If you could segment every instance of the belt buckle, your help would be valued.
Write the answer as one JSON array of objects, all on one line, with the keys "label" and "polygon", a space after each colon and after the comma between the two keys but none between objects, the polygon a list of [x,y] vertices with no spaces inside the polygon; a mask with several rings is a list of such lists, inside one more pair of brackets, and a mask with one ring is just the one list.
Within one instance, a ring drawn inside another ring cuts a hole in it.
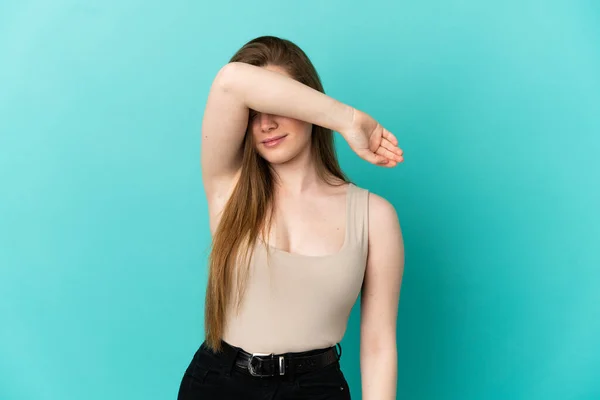
[{"label": "belt buckle", "polygon": [[269,354],[265,353],[252,353],[251,357],[249,358],[248,365],[248,369],[251,375],[257,377],[261,377],[272,376],[271,374],[267,374],[267,375],[257,373],[252,363],[254,358],[261,356],[269,356],[273,357],[273,353]]},{"label": "belt buckle", "polygon": [[[274,353],[253,353],[249,359],[248,364],[248,369],[251,375],[257,377],[262,377],[275,376],[275,373],[269,374],[260,374],[256,372],[252,363],[253,359],[260,356],[270,356],[274,360]],[[284,356],[279,356],[279,375],[285,375],[285,369]]]}]

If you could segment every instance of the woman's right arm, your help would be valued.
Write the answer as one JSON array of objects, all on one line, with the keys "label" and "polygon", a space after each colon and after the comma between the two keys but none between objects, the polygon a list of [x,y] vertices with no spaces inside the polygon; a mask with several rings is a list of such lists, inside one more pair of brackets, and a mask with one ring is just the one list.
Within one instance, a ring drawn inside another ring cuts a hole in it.
[{"label": "woman's right arm", "polygon": [[208,195],[222,196],[230,187],[241,166],[243,141],[248,124],[249,108],[260,112],[288,117],[304,121],[339,132],[362,158],[373,163],[382,164],[402,153],[396,146],[395,138],[368,115],[327,95],[282,74],[245,63],[233,62],[225,65],[218,73],[211,87],[206,106],[202,124],[201,159],[203,182]]},{"label": "woman's right arm", "polygon": [[241,164],[243,139],[247,128],[249,108],[264,113],[284,116],[308,122],[340,132],[349,130],[353,120],[353,108],[334,99],[295,80],[281,74],[248,64],[233,62],[225,65],[218,73],[212,85],[207,101],[202,124],[202,143],[201,161],[203,181],[209,188],[223,181],[230,181],[236,174]]}]

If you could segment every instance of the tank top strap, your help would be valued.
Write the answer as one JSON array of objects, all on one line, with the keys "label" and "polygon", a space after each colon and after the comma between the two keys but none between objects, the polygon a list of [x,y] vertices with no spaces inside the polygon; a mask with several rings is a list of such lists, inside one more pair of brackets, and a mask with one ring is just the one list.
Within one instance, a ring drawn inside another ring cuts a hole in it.
[{"label": "tank top strap", "polygon": [[346,215],[347,227],[347,239],[354,245],[360,246],[363,251],[366,252],[368,248],[368,204],[369,192],[368,190],[357,186],[352,183],[348,186]]}]

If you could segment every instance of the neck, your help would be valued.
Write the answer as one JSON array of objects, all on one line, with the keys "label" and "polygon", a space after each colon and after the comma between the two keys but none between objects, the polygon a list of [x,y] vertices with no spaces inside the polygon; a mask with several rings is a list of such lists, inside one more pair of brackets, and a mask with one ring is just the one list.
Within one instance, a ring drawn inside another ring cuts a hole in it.
[{"label": "neck", "polygon": [[276,185],[276,191],[284,195],[298,195],[303,194],[311,190],[320,185],[321,181],[317,173],[316,167],[309,148],[296,157],[288,162],[281,164],[271,165],[275,173]]}]

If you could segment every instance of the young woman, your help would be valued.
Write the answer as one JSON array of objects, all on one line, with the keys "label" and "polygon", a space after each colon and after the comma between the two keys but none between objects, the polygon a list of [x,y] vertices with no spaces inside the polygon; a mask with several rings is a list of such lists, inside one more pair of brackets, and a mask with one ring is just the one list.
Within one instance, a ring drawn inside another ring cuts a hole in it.
[{"label": "young woman", "polygon": [[396,332],[397,309],[404,266],[404,248],[399,222],[393,206],[383,198],[351,183],[342,173],[335,154],[333,131],[339,132],[362,159],[383,167],[394,167],[404,159],[394,136],[367,114],[325,95],[317,73],[305,53],[290,41],[271,36],[257,38],[245,44],[217,74],[210,90],[202,123],[201,156],[202,177],[210,215],[210,227],[213,237],[205,311],[205,338],[185,371],[178,393],[178,400],[245,399],[350,399],[349,386],[340,368],[341,346],[351,308],[361,292],[361,331],[360,354],[363,400],[391,400],[396,398],[397,365]]}]

